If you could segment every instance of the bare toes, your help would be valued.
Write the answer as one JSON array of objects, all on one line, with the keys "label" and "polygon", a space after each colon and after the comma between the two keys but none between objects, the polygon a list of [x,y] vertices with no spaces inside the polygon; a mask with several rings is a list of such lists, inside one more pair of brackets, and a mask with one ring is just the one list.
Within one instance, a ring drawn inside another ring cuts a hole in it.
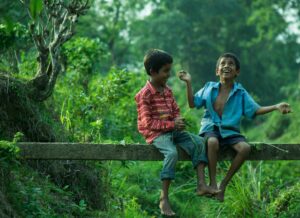
[{"label": "bare toes", "polygon": [[161,211],[161,214],[165,216],[174,216],[175,214],[175,212],[173,212],[170,206],[168,199],[160,199],[160,202],[159,207]]}]

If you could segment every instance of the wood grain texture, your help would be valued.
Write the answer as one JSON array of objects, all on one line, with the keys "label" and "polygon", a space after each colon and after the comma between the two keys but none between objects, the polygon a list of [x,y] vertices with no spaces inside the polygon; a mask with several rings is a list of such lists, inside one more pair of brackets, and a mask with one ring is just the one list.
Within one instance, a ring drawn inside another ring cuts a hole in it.
[{"label": "wood grain texture", "polygon": [[[102,144],[80,143],[52,143],[21,142],[17,144],[20,148],[20,156],[25,159],[54,160],[124,160],[147,161],[156,161],[163,160],[163,156],[153,145],[137,144],[128,144],[124,145],[120,144]],[[300,160],[300,144],[275,144],[251,143],[251,153],[247,160]],[[229,149],[228,150],[220,152],[219,156],[219,160],[231,160],[235,153],[233,150]],[[178,147],[179,159],[183,161],[190,160],[190,158],[182,149]]]}]

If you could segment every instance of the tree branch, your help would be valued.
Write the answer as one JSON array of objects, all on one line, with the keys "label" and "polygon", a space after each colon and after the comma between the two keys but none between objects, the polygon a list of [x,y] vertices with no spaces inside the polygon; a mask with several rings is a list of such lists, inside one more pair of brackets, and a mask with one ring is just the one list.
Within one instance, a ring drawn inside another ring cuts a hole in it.
[{"label": "tree branch", "polygon": [[61,68],[59,59],[60,53],[60,49],[64,43],[70,39],[74,34],[74,28],[77,21],[78,17],[82,15],[87,11],[89,0],[72,0],[70,3],[66,4],[64,0],[43,0],[43,11],[30,26],[31,35],[38,53],[38,57],[39,67],[37,73],[33,79],[28,82],[28,85],[31,90],[31,97],[38,101],[42,101],[48,98],[52,94],[56,81],[56,80]]}]

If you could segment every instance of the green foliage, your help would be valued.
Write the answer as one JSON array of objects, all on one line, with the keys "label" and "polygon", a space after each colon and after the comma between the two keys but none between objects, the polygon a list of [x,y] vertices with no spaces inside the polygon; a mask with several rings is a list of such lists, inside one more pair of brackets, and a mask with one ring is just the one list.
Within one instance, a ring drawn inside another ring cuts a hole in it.
[{"label": "green foliage", "polygon": [[[299,4],[294,1],[279,0],[233,1],[190,1],[177,0],[157,1],[116,0],[110,1],[95,0],[91,9],[86,16],[81,18],[77,30],[79,36],[67,42],[62,49],[62,72],[58,80],[53,96],[45,104],[52,114],[40,113],[31,107],[30,112],[37,115],[38,121],[33,121],[25,116],[23,120],[34,123],[27,133],[34,137],[35,130],[54,128],[56,137],[45,136],[52,139],[64,135],[58,122],[62,123],[69,135],[69,141],[105,142],[144,142],[136,127],[136,108],[134,97],[138,90],[145,84],[147,78],[142,67],[142,58],[146,50],[154,45],[171,53],[174,57],[174,69],[186,68],[193,74],[195,90],[202,86],[204,82],[215,79],[215,63],[218,55],[224,51],[236,52],[242,62],[242,71],[239,79],[247,89],[255,94],[261,102],[273,102],[284,96],[288,98],[295,112],[284,117],[275,112],[261,119],[255,120],[253,125],[247,125],[245,133],[251,141],[269,141],[298,143],[300,139],[297,113],[300,109],[298,84],[288,85],[295,82],[299,68],[299,44],[295,35],[287,31],[288,22],[283,18],[282,12],[292,10],[299,12]],[[55,169],[53,178],[48,177],[44,178],[31,169],[22,165],[13,166],[18,150],[14,142],[0,141],[0,163],[6,170],[1,169],[0,178],[8,194],[10,202],[22,217],[159,217],[158,201],[159,197],[161,163],[121,162],[109,162],[105,164],[89,164],[95,169],[84,168],[84,174],[77,175],[60,188],[52,183],[52,179],[62,179],[58,176],[61,169]],[[173,208],[180,217],[267,217],[265,210],[269,212],[269,217],[299,217],[299,182],[295,175],[299,175],[299,162],[247,162],[232,181],[226,192],[225,202],[221,204],[214,200],[195,196],[196,178],[190,162],[180,162],[177,166],[176,179],[170,191],[170,197]],[[0,71],[18,73],[17,77],[27,80],[36,74],[36,52],[31,49],[32,43],[26,27],[27,19],[15,3],[5,0],[0,3],[1,22],[0,27]],[[199,121],[203,112],[187,108],[184,86],[174,77],[169,80],[181,109],[182,114],[190,124],[188,130],[195,133],[199,130]],[[108,211],[97,211],[92,209],[92,201],[86,195],[98,196],[104,192],[106,201],[103,206]],[[91,187],[89,180],[82,177],[95,175],[95,180],[105,180],[103,190],[85,190],[84,187]],[[30,0],[30,13],[33,18],[37,17],[42,9],[42,0]],[[218,181],[222,179],[229,165],[221,163],[218,168]],[[148,6],[152,12],[141,16],[141,11]],[[42,130],[37,138],[44,135]],[[5,10],[12,5],[13,10]],[[9,120],[1,120],[5,125]],[[70,176],[62,173],[62,177]],[[16,21],[21,17],[23,21]],[[20,88],[20,95],[24,94]]]},{"label": "green foliage", "polygon": [[[102,140],[106,140],[113,139],[118,141],[125,139],[131,142],[133,138],[142,138],[136,132],[136,107],[134,101],[134,95],[143,84],[140,83],[141,78],[146,81],[145,73],[141,75],[112,67],[106,76],[95,72],[99,66],[97,64],[101,55],[100,51],[101,45],[98,41],[85,38],[78,38],[66,44],[64,52],[67,57],[67,67],[66,72],[62,79],[58,81],[56,91],[54,94],[54,103],[62,107],[55,110],[60,114],[60,120],[66,128],[70,131],[72,138],[71,140],[100,142]],[[133,135],[128,134],[128,129],[132,129],[131,134]],[[65,93],[68,93],[68,98],[65,97]],[[71,94],[68,90],[72,90]]]},{"label": "green foliage", "polygon": [[29,9],[30,9],[30,13],[33,19],[37,19],[35,18],[39,15],[43,8],[43,1],[41,0],[30,0]]},{"label": "green foliage", "polygon": [[300,82],[299,80],[298,83],[294,83],[290,84],[287,86],[282,87],[280,90],[280,92],[284,94],[284,96],[285,96],[294,101],[299,101],[300,99],[300,87],[299,82]]},{"label": "green foliage", "polygon": [[[233,217],[255,217],[256,214],[260,214],[264,213],[267,204],[266,197],[270,192],[264,192],[263,185],[263,179],[262,175],[263,169],[262,162],[256,163],[246,163],[246,166],[242,169],[245,170],[234,177],[231,184],[228,188],[226,193],[227,197],[225,203],[224,201],[223,210],[228,216],[229,214]],[[229,169],[229,165],[227,165],[227,169]],[[266,217],[266,214],[263,216],[261,217]]]},{"label": "green foliage", "polygon": [[87,75],[94,73],[93,70],[95,70],[95,66],[99,66],[99,63],[102,62],[105,56],[104,51],[105,50],[104,45],[97,40],[98,39],[92,40],[88,38],[78,37],[71,40],[64,45],[63,50],[63,54],[67,60],[66,59],[68,69],[68,73],[69,72],[75,71],[79,73],[80,78],[78,78],[78,82],[85,79]]},{"label": "green foliage", "polygon": [[8,141],[5,141],[1,140],[0,143],[0,166],[2,166],[6,167],[12,162],[16,162],[16,160],[18,156],[20,150],[18,146],[17,147],[17,143],[23,136],[23,134],[19,132],[17,132],[14,137],[12,142]]},{"label": "green foliage", "polygon": [[[190,1],[188,5],[184,0],[155,2],[151,15],[133,23],[131,27],[130,36],[136,40],[136,47],[140,48],[135,53],[140,58],[145,51],[154,45],[171,53],[176,58],[175,62],[180,64],[180,69],[184,68],[192,74],[194,88],[199,89],[205,81],[216,80],[215,73],[215,66],[217,59],[221,53],[228,51],[236,53],[241,62],[241,73],[238,79],[245,87],[256,95],[260,97],[262,104],[269,104],[283,97],[281,93],[275,90],[292,82],[297,76],[299,65],[299,47],[296,34],[287,31],[288,22],[284,18],[283,12],[288,14],[289,10],[299,11],[298,7],[289,1],[271,1],[267,0],[245,1],[214,1],[206,0],[199,4],[197,0]],[[299,16],[294,18],[299,21]]]},{"label": "green foliage", "polygon": [[282,115],[278,113],[274,113],[270,118],[270,119],[266,128],[266,132],[265,132],[267,137],[272,140],[278,138],[284,134],[284,133],[288,128],[291,122],[290,118],[291,117],[287,116],[282,117]]},{"label": "green foliage", "polygon": [[159,196],[159,189],[160,183],[159,178],[154,175],[159,175],[160,165],[155,165],[147,163],[141,163],[130,161],[120,163],[122,162],[110,162],[107,169],[110,169],[111,187],[111,192],[112,198],[110,201],[110,206],[109,210],[116,211],[126,214],[130,217],[129,214],[143,215],[147,218],[145,210],[148,214],[159,215],[157,208],[157,204]]},{"label": "green foliage", "polygon": [[148,217],[150,218],[154,216],[148,216],[147,212],[142,210],[140,205],[137,203],[137,199],[136,198],[132,198],[130,201],[125,204],[125,217],[128,218],[133,218],[131,217],[139,218],[144,218]]},{"label": "green foliage", "polygon": [[36,59],[37,53],[34,51],[30,51],[24,52],[26,51],[21,51],[20,54],[20,62],[18,66],[19,70],[20,73],[16,75],[16,77],[24,80],[27,81],[34,77],[34,76],[36,73],[35,69],[37,69],[38,65],[37,61],[36,63]]},{"label": "green foliage", "polygon": [[28,30],[26,28],[23,24],[19,23],[8,22],[4,24],[0,24],[0,71],[3,71],[9,73],[17,73],[18,71],[18,52],[21,50],[25,49],[30,43],[30,38]]},{"label": "green foliage", "polygon": [[0,183],[1,191],[8,194],[5,200],[10,202],[0,202],[6,205],[13,204],[14,213],[22,217],[82,217],[89,216],[88,206],[82,198],[79,202],[75,202],[74,194],[70,191],[68,186],[60,188],[55,185],[50,181],[49,176],[45,177],[39,174],[31,168],[24,162],[22,164],[18,159],[19,148],[16,143],[22,139],[23,133],[16,133],[12,142],[4,141],[0,141]]},{"label": "green foliage", "polygon": [[290,103],[293,112],[289,114],[285,115],[281,115],[278,111],[274,111],[273,113],[268,115],[263,116],[267,119],[262,123],[255,124],[260,127],[258,128],[253,127],[248,130],[246,135],[248,136],[249,140],[254,141],[263,141],[274,142],[281,143],[279,142],[290,143],[298,143],[300,139],[299,130],[299,126],[300,124],[297,113],[300,109],[300,105],[298,101],[293,98],[289,98],[286,102]]},{"label": "green foliage", "polygon": [[1,45],[0,43],[1,48],[1,52],[2,52],[10,47],[15,41],[15,39],[13,29],[12,27],[8,27],[5,25],[1,24],[0,27],[0,33]]},{"label": "green foliage", "polygon": [[26,16],[27,11],[25,10],[24,10],[23,6],[20,1],[2,0],[0,3],[0,23],[5,23],[9,25],[13,24],[14,22],[21,21],[22,23],[26,23],[27,19],[25,18]]},{"label": "green foliage", "polygon": [[278,197],[272,202],[268,208],[268,212],[274,214],[275,216],[273,217],[288,218],[295,218],[300,216],[300,183],[298,183],[293,186],[289,188],[279,192]]},{"label": "green foliage", "polygon": [[44,178],[39,175],[31,169],[25,166],[23,166],[20,168],[12,171],[10,176],[15,179],[12,179],[8,185],[7,183],[6,191],[14,194],[9,196],[9,200],[13,203],[14,207],[18,212],[21,217],[72,217],[85,216],[87,213],[87,206],[83,199],[77,203],[74,202],[72,192],[68,191],[68,187],[60,189],[51,182],[48,177]]},{"label": "green foliage", "polygon": [[[66,127],[72,132],[75,139],[80,140],[99,141],[102,139],[111,139],[120,140],[129,135],[128,134],[128,129],[136,129],[135,104],[133,100],[138,86],[137,84],[138,80],[135,74],[125,71],[120,71],[116,69],[112,69],[106,77],[96,76],[90,79],[88,86],[87,93],[80,86],[71,88],[73,91],[71,95],[66,99],[62,99],[61,120]],[[66,84],[61,87],[64,90],[69,89]],[[112,119],[118,115],[119,119]],[[137,135],[133,130],[132,134]],[[57,90],[61,90],[59,86]],[[58,99],[61,96],[57,96]],[[105,127],[110,126],[110,128]]]},{"label": "green foliage", "polygon": [[98,39],[105,45],[106,51],[106,58],[101,61],[104,71],[109,70],[113,66],[119,66],[121,67],[129,65],[136,65],[132,62],[133,58],[130,51],[136,49],[132,45],[132,39],[128,37],[128,33],[131,31],[130,27],[131,23],[139,17],[140,11],[150,2],[147,0],[125,0],[127,1],[115,0],[110,1],[102,0],[93,0],[91,8],[86,15],[79,19],[78,30],[78,35],[94,39]]}]

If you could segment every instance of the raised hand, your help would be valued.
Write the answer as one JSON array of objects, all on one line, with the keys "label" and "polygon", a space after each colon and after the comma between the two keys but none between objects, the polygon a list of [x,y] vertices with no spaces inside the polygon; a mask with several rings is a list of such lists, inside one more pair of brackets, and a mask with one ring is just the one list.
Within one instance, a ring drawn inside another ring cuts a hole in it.
[{"label": "raised hand", "polygon": [[186,82],[190,82],[191,80],[191,76],[188,72],[181,70],[183,71],[179,71],[178,74],[179,79]]},{"label": "raised hand", "polygon": [[282,114],[286,114],[292,112],[292,111],[289,104],[284,102],[280,103],[276,105],[277,110],[279,110]]}]

